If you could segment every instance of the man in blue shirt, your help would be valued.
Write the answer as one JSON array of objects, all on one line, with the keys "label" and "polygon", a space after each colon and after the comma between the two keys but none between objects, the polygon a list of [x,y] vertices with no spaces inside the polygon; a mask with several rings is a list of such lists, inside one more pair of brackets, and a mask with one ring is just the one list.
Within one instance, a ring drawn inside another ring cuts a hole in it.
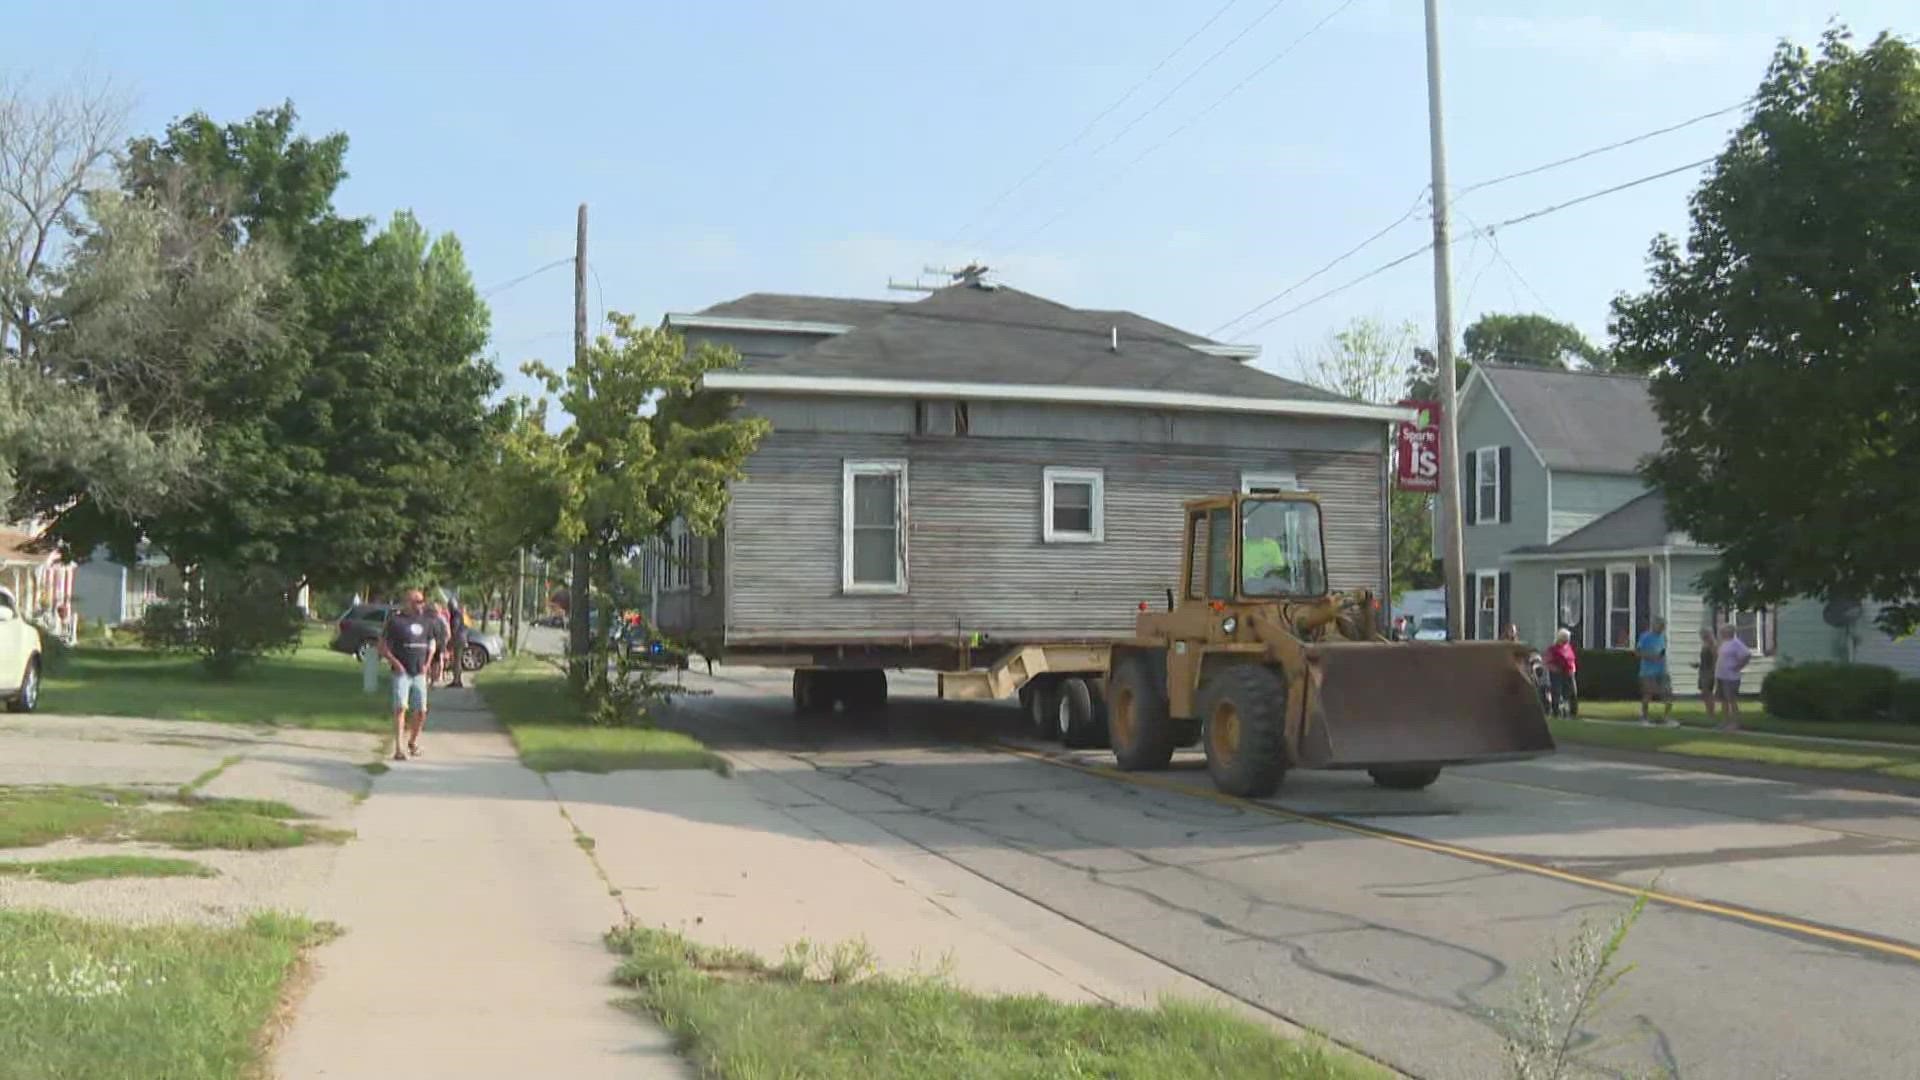
[{"label": "man in blue shirt", "polygon": [[1639,676],[1641,695],[1640,719],[1643,725],[1653,726],[1649,713],[1650,703],[1657,698],[1665,702],[1665,712],[1660,726],[1678,726],[1672,717],[1673,702],[1666,657],[1667,642],[1665,619],[1655,616],[1650,623],[1650,628],[1639,636],[1635,650],[1639,660]]}]

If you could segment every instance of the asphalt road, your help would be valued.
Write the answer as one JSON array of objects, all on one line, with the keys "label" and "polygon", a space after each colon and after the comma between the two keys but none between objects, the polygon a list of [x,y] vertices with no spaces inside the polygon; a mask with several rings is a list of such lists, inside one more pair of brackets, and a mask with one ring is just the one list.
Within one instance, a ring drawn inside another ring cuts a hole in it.
[{"label": "asphalt road", "polygon": [[935,702],[926,676],[893,676],[894,704],[883,722],[793,717],[784,672],[731,669],[686,679],[711,695],[684,699],[673,721],[720,748],[790,754],[815,770],[799,779],[812,795],[1273,1014],[1324,1033],[1415,1076],[1479,1078],[1503,1073],[1503,1042],[1529,977],[1576,938],[1583,920],[1606,924],[1632,902],[1605,885],[1652,886],[1681,902],[1710,901],[1726,911],[1652,903],[1627,938],[1622,959],[1632,966],[1609,1010],[1579,1037],[1582,1059],[1615,1074],[1697,1077],[1910,1077],[1920,1070],[1920,908],[1920,800],[1557,755],[1540,761],[1452,770],[1425,793],[1382,792],[1360,774],[1293,773],[1269,808],[1334,818],[1335,825],[1187,794],[1212,790],[1197,754],[1185,753],[1151,788],[1005,752],[981,741],[997,740],[1076,761],[1111,764],[1103,753],[1070,754],[1024,737],[1016,708]]}]

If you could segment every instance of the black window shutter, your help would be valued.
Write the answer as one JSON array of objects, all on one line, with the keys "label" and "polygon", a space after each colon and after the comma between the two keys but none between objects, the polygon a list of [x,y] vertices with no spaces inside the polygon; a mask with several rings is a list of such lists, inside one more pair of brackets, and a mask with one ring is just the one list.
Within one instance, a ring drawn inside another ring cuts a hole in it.
[{"label": "black window shutter", "polygon": [[1511,603],[1511,572],[1501,571],[1498,577],[1498,596],[1497,600],[1498,614],[1498,628],[1495,634],[1503,633],[1506,626],[1512,622]]},{"label": "black window shutter", "polygon": [[1610,619],[1607,604],[1607,580],[1604,571],[1590,572],[1592,603],[1588,619],[1587,646],[1594,648],[1605,648],[1609,645]]},{"label": "black window shutter", "polygon": [[1464,523],[1468,525],[1476,524],[1478,486],[1477,451],[1467,451],[1462,458],[1462,474],[1460,479],[1462,494]]},{"label": "black window shutter", "polygon": [[1650,571],[1646,566],[1636,566],[1634,572],[1635,608],[1635,634],[1644,633],[1650,626],[1652,600]]},{"label": "black window shutter", "polygon": [[1498,489],[1498,502],[1499,522],[1510,523],[1512,519],[1511,456],[1511,447],[1503,446],[1498,449],[1499,484]]}]

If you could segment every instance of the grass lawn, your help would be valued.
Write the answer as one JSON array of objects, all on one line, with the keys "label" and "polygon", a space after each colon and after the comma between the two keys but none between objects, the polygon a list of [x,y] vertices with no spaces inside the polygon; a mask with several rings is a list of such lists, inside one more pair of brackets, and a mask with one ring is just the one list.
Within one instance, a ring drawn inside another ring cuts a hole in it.
[{"label": "grass lawn", "polygon": [[0,848],[30,847],[70,838],[100,842],[141,841],[188,849],[259,850],[292,847],[315,841],[338,842],[350,834],[287,820],[301,814],[283,803],[259,800],[218,800],[179,795],[157,796],[115,789],[68,787],[0,787]]},{"label": "grass lawn", "polygon": [[158,653],[135,647],[80,646],[73,651],[57,674],[50,674],[44,682],[41,710],[62,715],[102,715],[375,732],[390,730],[385,689],[373,696],[362,694],[359,662],[325,648],[328,630],[309,630],[293,654],[266,656],[228,682],[208,678],[196,657]]},{"label": "grass lawn", "polygon": [[487,669],[477,681],[483,697],[511,734],[525,765],[540,772],[571,771],[602,773],[625,770],[708,768],[725,776],[728,763],[696,740],[681,733],[657,729],[592,726],[581,721],[579,708],[567,693],[562,674],[544,661],[523,655]]},{"label": "grass lawn", "polygon": [[241,928],[166,927],[136,928],[89,922],[51,913],[0,911],[0,1055],[0,1075],[11,1077],[117,1080],[127,1077],[190,1077],[217,1080],[264,1075],[264,1029],[278,1006],[285,981],[303,948],[326,938],[328,930],[298,918],[261,914]]},{"label": "grass lawn", "polygon": [[[1566,743],[1620,749],[1648,751],[1795,767],[1881,775],[1920,782],[1920,750],[1851,749],[1785,741],[1761,735],[1728,735],[1677,728],[1650,728],[1554,719],[1549,723],[1556,740]],[[1590,712],[1583,702],[1582,713]]]},{"label": "grass lawn", "polygon": [[[1749,730],[1768,733],[1900,743],[1920,747],[1920,725],[1887,721],[1829,722],[1784,720],[1763,713],[1757,698],[1742,701],[1741,725]],[[1584,718],[1638,720],[1639,702],[1583,701],[1580,706]],[[1712,725],[1698,699],[1675,701],[1674,718],[1686,726],[1711,729]],[[1656,702],[1652,711],[1655,716],[1660,715],[1660,706]]]},{"label": "grass lawn", "polygon": [[216,876],[216,871],[199,863],[184,859],[144,856],[98,856],[34,862],[0,862],[0,875],[10,875],[59,884],[69,884],[113,878],[202,877]]},{"label": "grass lawn", "polygon": [[1029,1077],[1146,1080],[1206,1076],[1217,1080],[1381,1077],[1385,1073],[1326,1048],[1294,1043],[1248,1020],[1209,1006],[1169,1001],[1151,1010],[1062,1003],[1035,996],[987,996],[956,988],[937,978],[862,977],[845,965],[766,964],[746,953],[699,947],[672,933],[635,927],[610,933],[608,945],[623,957],[615,980],[640,992],[635,1005],[665,1024],[704,1075],[730,1080],[771,1077],[799,1080],[873,1076],[919,1080]]}]

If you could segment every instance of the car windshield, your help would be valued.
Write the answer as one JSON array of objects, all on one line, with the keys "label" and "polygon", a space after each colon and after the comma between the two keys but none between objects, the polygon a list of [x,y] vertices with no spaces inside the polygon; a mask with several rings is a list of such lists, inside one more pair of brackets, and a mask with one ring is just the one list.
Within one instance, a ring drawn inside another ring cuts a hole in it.
[{"label": "car windshield", "polygon": [[1418,630],[1423,631],[1436,631],[1443,632],[1447,629],[1445,616],[1426,616],[1419,621]]},{"label": "car windshield", "polygon": [[1311,502],[1288,500],[1248,500],[1242,504],[1242,593],[1251,596],[1318,596],[1327,592],[1318,506]]}]

